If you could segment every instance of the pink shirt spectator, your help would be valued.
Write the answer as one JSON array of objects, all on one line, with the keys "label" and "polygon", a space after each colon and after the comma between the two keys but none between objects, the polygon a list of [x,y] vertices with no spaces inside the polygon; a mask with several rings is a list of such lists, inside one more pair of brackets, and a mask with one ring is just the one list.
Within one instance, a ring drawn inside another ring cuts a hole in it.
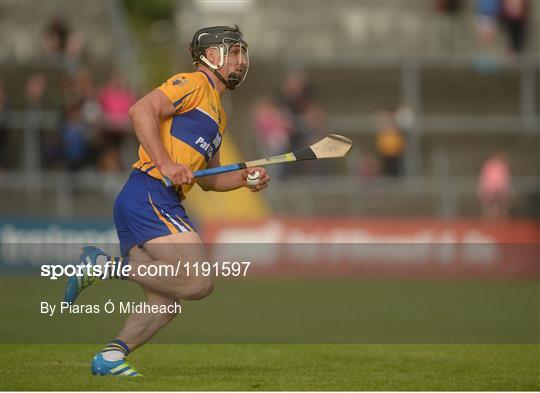
[{"label": "pink shirt spectator", "polygon": [[481,170],[479,182],[478,196],[482,200],[490,200],[496,198],[506,198],[510,196],[511,188],[511,176],[507,161],[501,155],[496,155],[485,162]]},{"label": "pink shirt spectator", "polygon": [[289,142],[290,124],[289,120],[287,118],[275,104],[271,99],[263,98],[257,103],[254,114],[254,123],[257,130],[271,152],[279,151],[287,146]]},{"label": "pink shirt spectator", "polygon": [[136,101],[136,97],[134,93],[123,86],[117,77],[113,76],[109,82],[100,92],[99,99],[105,120],[108,126],[112,128],[119,128],[121,129],[129,127],[130,121],[128,113],[129,109],[134,103]]}]

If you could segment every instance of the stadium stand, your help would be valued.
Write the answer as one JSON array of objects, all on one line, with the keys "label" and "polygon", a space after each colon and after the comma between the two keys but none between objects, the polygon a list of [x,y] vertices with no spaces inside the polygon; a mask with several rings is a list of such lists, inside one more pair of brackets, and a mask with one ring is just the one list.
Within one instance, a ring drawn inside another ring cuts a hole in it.
[{"label": "stadium stand", "polygon": [[[499,36],[494,57],[479,57],[475,41],[473,4],[468,1],[458,22],[464,33],[455,49],[445,50],[433,43],[437,20],[432,1],[345,2],[323,2],[306,11],[301,2],[289,2],[278,8],[272,2],[248,1],[239,5],[224,7],[201,2],[179,2],[174,17],[178,30],[174,45],[182,49],[199,24],[239,23],[251,42],[252,67],[245,85],[225,101],[230,113],[230,135],[246,159],[256,158],[263,153],[252,123],[253,104],[263,95],[277,96],[282,82],[290,69],[301,70],[308,80],[312,101],[325,112],[329,129],[351,137],[356,145],[350,160],[314,166],[307,172],[272,182],[275,191],[264,194],[273,212],[284,214],[349,214],[407,216],[477,216],[480,210],[476,194],[477,177],[483,163],[490,154],[502,148],[509,158],[516,197],[511,210],[512,215],[525,216],[537,213],[539,124],[538,69],[538,3],[532,3],[530,30],[525,53],[512,59],[506,56],[504,36]],[[1,210],[25,214],[99,215],[108,216],[116,184],[121,184],[124,173],[106,174],[108,185],[104,191],[89,191],[85,181],[101,175],[91,168],[78,175],[57,171],[25,172],[25,139],[18,136],[12,142],[11,159],[4,174],[5,202]],[[92,39],[86,41],[88,61],[99,82],[103,82],[110,68],[111,53],[124,43],[129,26],[122,26],[122,2],[98,3],[83,9],[71,2],[46,3],[35,2],[39,15],[53,18],[61,3],[62,16],[68,21],[83,12],[86,18],[77,22],[77,31]],[[44,29],[19,2],[1,2],[6,21],[3,29],[2,52],[0,58],[4,76],[1,80],[8,92],[21,91],[15,86],[37,71],[47,70],[50,85],[60,84],[61,72],[45,67],[37,49],[41,44],[37,38]],[[381,110],[392,111],[403,104],[415,114],[412,129],[405,132],[407,143],[403,164],[405,176],[395,179],[378,176],[363,178],[359,167],[364,158],[376,156],[374,115]],[[32,200],[37,192],[41,205],[22,209],[20,200]],[[137,64],[130,66],[129,79],[134,81],[136,73]],[[290,13],[298,15],[302,23],[291,23]],[[132,47],[123,63],[129,62],[135,51]],[[14,120],[11,128],[21,129],[21,122]],[[54,118],[46,128],[54,134]],[[10,104],[21,100],[8,96]]]}]

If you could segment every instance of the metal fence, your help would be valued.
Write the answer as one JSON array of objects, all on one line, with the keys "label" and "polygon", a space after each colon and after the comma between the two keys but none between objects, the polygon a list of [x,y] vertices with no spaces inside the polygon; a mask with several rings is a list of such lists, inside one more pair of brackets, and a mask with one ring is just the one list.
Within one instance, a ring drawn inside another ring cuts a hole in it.
[{"label": "metal fence", "polygon": [[[433,199],[433,208],[424,211],[428,214],[447,216],[470,214],[461,208],[460,199],[465,194],[470,204],[476,196],[476,178],[456,178],[443,171],[427,177],[423,174],[420,150],[423,137],[429,133],[446,132],[452,135],[466,135],[472,132],[491,134],[512,133],[517,138],[524,135],[534,136],[540,134],[539,100],[538,59],[529,58],[515,64],[503,65],[519,71],[519,113],[514,115],[490,114],[486,115],[470,114],[426,115],[423,110],[422,88],[419,73],[422,68],[433,64],[432,60],[415,59],[396,62],[383,58],[373,59],[355,63],[358,68],[372,63],[398,67],[401,75],[401,95],[403,102],[415,111],[416,119],[415,131],[410,137],[410,145],[406,160],[407,176],[402,179],[379,179],[375,188],[382,193],[413,196],[417,202],[429,197]],[[100,174],[94,170],[77,173],[46,171],[41,168],[40,132],[44,129],[56,129],[61,122],[59,112],[30,110],[2,113],[8,128],[23,130],[22,168],[13,171],[5,170],[2,175],[2,194],[9,198],[9,193],[24,190],[37,203],[40,193],[46,191],[53,192],[56,200],[53,213],[58,216],[69,217],[78,215],[74,202],[77,192],[95,190],[95,184],[108,184],[100,192],[111,197],[123,182],[126,174]],[[354,174],[346,176],[300,178],[293,181],[273,181],[274,191],[266,194],[275,212],[324,213],[336,213],[336,206],[344,212],[369,214],[368,203],[361,206],[356,201],[373,196],[371,188],[359,184]],[[342,114],[328,117],[332,128],[361,133],[371,132],[372,117],[368,115]],[[519,174],[514,179],[516,193],[521,196],[537,194],[540,188],[538,177]],[[470,67],[470,61],[455,59],[446,65],[449,69],[456,66]],[[319,202],[330,196],[338,198],[343,202],[333,207],[331,203]],[[408,214],[412,211],[403,211],[402,214]],[[324,62],[318,65],[324,68]],[[540,143],[537,147],[540,154]]]}]

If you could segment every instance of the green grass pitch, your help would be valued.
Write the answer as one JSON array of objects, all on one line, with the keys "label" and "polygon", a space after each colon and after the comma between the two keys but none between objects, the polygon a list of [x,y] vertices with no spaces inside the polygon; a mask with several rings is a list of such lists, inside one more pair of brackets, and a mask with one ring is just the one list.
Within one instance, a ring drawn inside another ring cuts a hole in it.
[{"label": "green grass pitch", "polygon": [[[58,301],[64,283],[28,276],[3,276],[0,318],[2,333],[0,356],[0,390],[540,390],[540,347],[538,343],[538,285],[536,281],[514,282],[466,282],[335,279],[275,279],[219,280],[214,293],[202,302],[186,302],[182,314],[159,334],[154,341],[131,354],[128,359],[145,376],[134,379],[91,376],[90,359],[121,327],[126,315],[66,316],[50,318],[39,314],[39,301]],[[141,294],[137,285],[125,282],[105,282],[86,290],[77,301],[88,304],[94,302],[102,304],[109,299],[140,300]]]},{"label": "green grass pitch", "polygon": [[148,345],[130,356],[130,360],[145,376],[133,379],[91,376],[89,369],[89,360],[100,347],[96,345],[75,345],[11,344],[2,346],[1,363],[1,390],[536,390],[540,389],[538,355],[538,345],[358,345],[226,344]]}]

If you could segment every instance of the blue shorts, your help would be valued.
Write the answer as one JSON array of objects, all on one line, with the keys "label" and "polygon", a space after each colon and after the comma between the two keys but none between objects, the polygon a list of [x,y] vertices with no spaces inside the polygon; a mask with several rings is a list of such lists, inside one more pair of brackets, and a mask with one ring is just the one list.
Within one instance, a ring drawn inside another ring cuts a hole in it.
[{"label": "blue shorts", "polygon": [[120,247],[122,256],[127,256],[131,248],[137,244],[140,248],[147,240],[176,233],[189,232],[195,231],[193,224],[188,217],[174,188],[165,187],[162,182],[135,168],[116,200],[114,206],[114,219],[120,243]]}]

